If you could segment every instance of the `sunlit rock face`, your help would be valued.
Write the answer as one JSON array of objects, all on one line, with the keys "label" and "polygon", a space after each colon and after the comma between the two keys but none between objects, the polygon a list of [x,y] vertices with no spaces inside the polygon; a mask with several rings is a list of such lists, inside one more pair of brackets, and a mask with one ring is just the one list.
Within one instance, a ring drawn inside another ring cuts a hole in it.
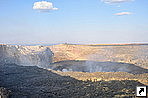
[{"label": "sunlit rock face", "polygon": [[148,69],[148,45],[107,45],[79,45],[63,44],[59,44],[61,45],[56,45],[50,46],[50,48],[54,53],[54,60],[55,62],[67,60],[87,60],[103,62],[109,61],[112,62],[118,62],[134,64],[134,65]]},{"label": "sunlit rock face", "polygon": [[53,54],[51,50],[47,47],[41,46],[23,46],[13,45],[15,46],[11,45],[0,45],[0,63],[3,64],[9,63],[13,63],[26,66],[37,66],[46,67],[52,62],[52,58]]}]

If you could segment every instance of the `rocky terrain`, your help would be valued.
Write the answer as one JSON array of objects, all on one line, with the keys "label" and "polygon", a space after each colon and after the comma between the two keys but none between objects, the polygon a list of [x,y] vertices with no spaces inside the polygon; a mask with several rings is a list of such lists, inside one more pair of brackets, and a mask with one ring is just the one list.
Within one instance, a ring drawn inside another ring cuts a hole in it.
[{"label": "rocky terrain", "polygon": [[131,98],[135,97],[135,93],[136,86],[148,85],[148,45],[111,45],[107,46],[89,45],[79,45],[59,44],[61,45],[45,46],[29,46],[7,45],[0,45],[0,98],[61,98],[120,98]]},{"label": "rocky terrain", "polygon": [[36,66],[45,67],[49,65],[52,61],[53,52],[47,47],[39,46],[28,46],[12,45],[0,45],[0,64],[9,64],[14,63],[19,65],[28,66]]},{"label": "rocky terrain", "polygon": [[54,53],[54,62],[56,62],[66,60],[86,60],[97,61],[104,62],[108,61],[115,62],[120,62],[134,64],[134,65],[142,67],[148,69],[148,45],[117,45],[119,44],[115,45],[79,45],[63,44],[59,44],[61,45],[56,45],[50,46],[50,48]]},{"label": "rocky terrain", "polygon": [[133,64],[124,63],[114,62],[100,62],[94,61],[82,60],[78,61],[80,60],[68,60],[70,61],[66,60],[68,61],[63,61],[52,63],[49,65],[49,69],[53,69],[53,70],[65,72],[69,71],[84,72],[91,72],[89,73],[96,72],[126,72],[134,74],[139,74],[148,73],[148,69],[145,69],[141,67],[137,66]]},{"label": "rocky terrain", "polygon": [[[64,76],[54,73],[51,71],[33,66],[19,66],[15,64],[6,64],[0,66],[0,85],[5,88],[1,89],[0,88],[0,93],[2,98],[7,98],[8,96],[11,98],[107,98],[118,97],[116,98],[122,97],[126,97],[130,98],[135,96],[135,88],[140,85],[142,86],[145,85],[141,83],[136,80],[117,80],[105,81],[101,80],[96,82],[88,81],[90,80],[84,81],[78,80],[68,76]],[[5,87],[6,88],[8,89],[6,91]]]}]

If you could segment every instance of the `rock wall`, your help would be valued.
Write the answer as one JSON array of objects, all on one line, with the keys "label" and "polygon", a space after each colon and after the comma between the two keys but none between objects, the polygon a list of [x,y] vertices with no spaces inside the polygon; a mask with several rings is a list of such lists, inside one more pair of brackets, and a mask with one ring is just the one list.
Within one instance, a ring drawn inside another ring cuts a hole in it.
[{"label": "rock wall", "polygon": [[14,63],[19,65],[30,66],[34,66],[47,67],[52,61],[53,54],[51,50],[47,47],[41,46],[27,46],[11,45],[0,45],[0,64],[5,64]]},{"label": "rock wall", "polygon": [[105,46],[101,45],[95,46],[85,45],[81,45],[63,44],[59,44],[61,45],[57,45],[49,46],[50,48],[54,53],[54,62],[62,61],[67,60],[86,60],[95,61],[104,62],[108,61],[113,62],[118,62],[134,64],[134,65],[142,67],[148,69],[148,45],[115,45]]}]

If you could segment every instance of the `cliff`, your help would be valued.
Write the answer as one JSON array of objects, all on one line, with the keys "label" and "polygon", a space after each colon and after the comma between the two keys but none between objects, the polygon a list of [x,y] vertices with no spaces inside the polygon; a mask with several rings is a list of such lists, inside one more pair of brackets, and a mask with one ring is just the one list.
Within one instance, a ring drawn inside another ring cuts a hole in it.
[{"label": "cliff", "polygon": [[114,62],[118,62],[134,64],[134,65],[148,69],[148,51],[148,45],[107,45],[95,45],[79,45],[63,44],[59,44],[61,45],[57,45],[49,46],[50,48],[54,53],[54,62],[57,62],[67,60],[88,60],[92,61],[107,62],[105,61]]},{"label": "cliff", "polygon": [[27,46],[11,45],[0,45],[0,64],[5,64],[14,63],[19,65],[30,66],[35,66],[46,67],[52,62],[52,58],[53,54],[51,50],[47,47],[41,46]]}]

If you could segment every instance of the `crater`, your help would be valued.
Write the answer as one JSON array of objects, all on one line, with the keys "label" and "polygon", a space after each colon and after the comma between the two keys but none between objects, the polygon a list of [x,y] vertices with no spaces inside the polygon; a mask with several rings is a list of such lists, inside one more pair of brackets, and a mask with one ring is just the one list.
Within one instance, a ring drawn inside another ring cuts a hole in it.
[{"label": "crater", "polygon": [[65,72],[70,71],[85,72],[91,72],[89,73],[96,72],[126,72],[134,74],[139,74],[148,73],[148,69],[145,69],[140,67],[133,64],[126,63],[114,62],[105,62],[89,61],[85,60],[81,61],[77,60],[69,60],[67,61],[62,61],[53,63],[49,65],[49,68],[53,70]]}]

